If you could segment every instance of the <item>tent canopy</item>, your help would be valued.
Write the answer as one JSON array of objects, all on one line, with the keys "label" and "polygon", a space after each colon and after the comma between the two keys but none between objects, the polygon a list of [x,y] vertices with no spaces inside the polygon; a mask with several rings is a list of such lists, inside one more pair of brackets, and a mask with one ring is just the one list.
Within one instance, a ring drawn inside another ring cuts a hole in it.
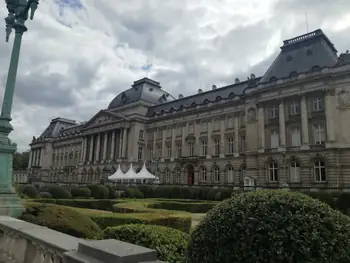
[{"label": "tent canopy", "polygon": [[107,178],[110,180],[118,180],[123,179],[125,178],[125,174],[123,172],[120,167],[120,164],[118,164],[118,167],[116,172]]},{"label": "tent canopy", "polygon": [[146,167],[145,163],[144,163],[142,168],[138,174],[137,173],[137,178],[140,179],[156,179],[156,176],[155,176],[149,172],[147,168]]},{"label": "tent canopy", "polygon": [[129,169],[126,173],[125,172],[124,178],[121,179],[137,179],[137,175],[134,170],[133,167],[132,162]]}]

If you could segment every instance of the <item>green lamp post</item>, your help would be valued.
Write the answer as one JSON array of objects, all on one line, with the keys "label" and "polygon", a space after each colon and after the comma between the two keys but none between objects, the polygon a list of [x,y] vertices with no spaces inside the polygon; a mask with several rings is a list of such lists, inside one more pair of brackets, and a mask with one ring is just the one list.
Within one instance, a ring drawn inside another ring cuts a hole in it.
[{"label": "green lamp post", "polygon": [[30,12],[30,19],[32,19],[39,3],[38,0],[5,0],[9,14],[5,19],[6,25],[6,42],[14,28],[15,36],[7,78],[0,119],[0,215],[6,215],[16,217],[20,215],[23,209],[20,199],[15,192],[12,186],[12,164],[13,154],[16,150],[16,144],[11,142],[8,136],[13,129],[11,123],[11,113],[18,65],[22,38],[23,33],[27,31],[25,24]]}]

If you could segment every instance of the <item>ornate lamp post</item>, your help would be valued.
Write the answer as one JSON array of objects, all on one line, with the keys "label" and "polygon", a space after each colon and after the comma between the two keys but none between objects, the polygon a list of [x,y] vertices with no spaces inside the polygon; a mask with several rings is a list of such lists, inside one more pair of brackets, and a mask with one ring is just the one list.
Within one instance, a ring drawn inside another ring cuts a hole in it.
[{"label": "ornate lamp post", "polygon": [[13,154],[16,150],[16,144],[12,143],[8,136],[13,129],[11,123],[11,114],[15,85],[19,58],[22,38],[23,33],[27,31],[25,24],[30,12],[30,19],[33,19],[33,17],[38,5],[38,0],[5,0],[9,14],[5,19],[6,25],[6,41],[8,41],[10,34],[14,28],[15,35],[7,79],[0,118],[0,215],[8,215],[16,217],[20,215],[23,209],[19,198],[16,194],[12,186],[12,162]]}]

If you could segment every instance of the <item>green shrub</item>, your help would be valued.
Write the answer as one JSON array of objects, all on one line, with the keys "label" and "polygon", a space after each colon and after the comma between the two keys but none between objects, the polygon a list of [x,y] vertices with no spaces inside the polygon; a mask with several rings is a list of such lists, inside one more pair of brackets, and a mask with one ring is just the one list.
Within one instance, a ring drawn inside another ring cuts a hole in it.
[{"label": "green shrub", "polygon": [[208,203],[202,202],[192,203],[194,202],[189,203],[181,202],[161,201],[157,201],[157,202],[150,204],[149,203],[149,207],[161,209],[171,210],[184,211],[192,213],[206,213],[216,205],[216,203]]},{"label": "green shrub", "polygon": [[335,200],[332,195],[331,193],[323,192],[309,192],[305,194],[315,199],[317,199],[329,205],[330,207],[335,208]]},{"label": "green shrub", "polygon": [[325,204],[302,194],[282,190],[280,191],[258,191],[242,194],[223,202],[210,211],[205,218],[192,233],[188,248],[187,263],[222,263],[226,262],[245,263],[268,262],[292,262],[305,263],[316,262],[320,263],[339,262],[350,262],[350,218],[331,208]]},{"label": "green shrub", "polygon": [[103,214],[94,214],[89,217],[102,229],[104,229],[110,226],[116,226],[128,224],[139,224],[156,225],[165,226],[179,230],[188,233],[190,232],[192,220],[190,215],[171,214],[153,213],[134,213],[120,214],[116,213],[110,214],[105,213]]},{"label": "green shrub", "polygon": [[91,196],[91,192],[89,188],[85,187],[75,187],[70,190],[71,192],[72,197],[75,198],[89,198]]},{"label": "green shrub", "polygon": [[47,192],[51,193],[51,194],[53,198],[62,199],[68,199],[72,198],[71,193],[65,189],[61,187],[57,186],[55,186],[48,189]]},{"label": "green shrub", "polygon": [[220,192],[216,189],[209,189],[209,191],[207,193],[206,200],[215,200],[216,194],[216,193]]},{"label": "green shrub", "polygon": [[144,198],[143,193],[137,188],[128,188],[126,191],[127,197],[130,198],[135,198],[140,199]]},{"label": "green shrub", "polygon": [[47,227],[60,232],[80,238],[93,239],[97,239],[101,238],[102,232],[98,225],[92,221],[89,217],[78,212],[73,209],[62,206],[60,206],[49,204],[27,203],[26,206],[26,211],[21,215],[20,219],[36,224]]},{"label": "green shrub", "polygon": [[27,185],[23,187],[21,191],[21,195],[25,197],[32,198],[37,198],[39,195],[39,193],[36,187],[32,185]]},{"label": "green shrub", "polygon": [[99,185],[95,184],[93,185],[89,185],[88,188],[89,188],[91,192],[91,196],[96,199],[108,199],[109,195],[109,191],[107,187],[103,185]]},{"label": "green shrub", "polygon": [[52,194],[48,192],[40,192],[40,196],[41,198],[45,198],[52,199]]},{"label": "green shrub", "polygon": [[336,209],[340,211],[345,214],[349,214],[350,210],[350,193],[341,193],[338,197],[335,204]]},{"label": "green shrub", "polygon": [[111,186],[110,185],[106,185],[107,189],[108,187],[109,194],[108,199],[117,199],[118,197],[118,193],[117,195],[116,189],[115,189]]},{"label": "green shrub", "polygon": [[93,199],[36,199],[35,202],[42,203],[47,203],[66,206],[82,208],[98,210],[111,211],[113,211],[113,207],[116,203],[116,201],[107,199],[106,200],[100,199],[99,200]]},{"label": "green shrub", "polygon": [[155,187],[154,186],[146,185],[141,185],[139,186],[138,187],[138,188],[142,193],[145,198],[150,198],[154,197],[154,191]]},{"label": "green shrub", "polygon": [[126,225],[115,227],[109,227],[103,231],[104,237],[106,239],[116,239],[145,247],[156,250],[158,255],[157,256],[158,259],[168,262],[182,262],[187,245],[189,235],[180,231],[166,227],[160,226],[149,225],[135,224]]}]

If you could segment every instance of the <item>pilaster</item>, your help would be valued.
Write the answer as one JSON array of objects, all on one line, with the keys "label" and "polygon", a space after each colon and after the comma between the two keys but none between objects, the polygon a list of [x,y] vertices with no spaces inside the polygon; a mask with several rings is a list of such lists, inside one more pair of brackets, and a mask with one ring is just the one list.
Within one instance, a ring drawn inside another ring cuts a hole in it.
[{"label": "pilaster", "polygon": [[234,135],[235,139],[234,146],[234,155],[237,156],[238,156],[240,151],[239,148],[240,141],[239,140],[239,116],[237,113],[234,117]]},{"label": "pilaster", "polygon": [[207,140],[208,140],[207,144],[208,150],[207,149],[207,154],[206,158],[209,159],[210,159],[213,153],[212,140],[211,136],[212,134],[212,120],[210,119],[207,124],[208,125],[207,128],[207,137],[208,135]]},{"label": "pilaster", "polygon": [[111,146],[110,159],[113,160],[114,160],[115,156],[114,156],[116,144],[116,132],[114,129],[112,132]]},{"label": "pilaster", "polygon": [[285,150],[286,144],[286,137],[285,120],[285,114],[284,105],[284,101],[281,101],[279,105],[279,137],[280,135],[279,141],[280,139],[279,151],[281,151]]},{"label": "pilaster", "polygon": [[225,132],[224,134],[225,128],[225,119],[223,118],[221,118],[220,123],[220,158],[223,158],[225,155]]},{"label": "pilaster", "polygon": [[100,146],[101,139],[101,135],[102,134],[98,133],[96,138],[96,142],[95,157],[95,161],[96,163],[99,162],[100,158],[100,150],[101,144]]},{"label": "pilaster", "polygon": [[305,95],[304,94],[301,98],[301,124],[302,138],[302,142],[301,149],[309,149],[309,140],[308,121],[308,115],[306,99]]},{"label": "pilaster", "polygon": [[107,158],[107,148],[108,136],[108,132],[105,132],[104,134],[104,138],[103,153],[103,160],[106,160]]},{"label": "pilaster", "polygon": [[259,138],[259,152],[264,152],[265,150],[265,122],[264,113],[264,109],[263,105],[260,105],[258,111],[258,120]]}]

